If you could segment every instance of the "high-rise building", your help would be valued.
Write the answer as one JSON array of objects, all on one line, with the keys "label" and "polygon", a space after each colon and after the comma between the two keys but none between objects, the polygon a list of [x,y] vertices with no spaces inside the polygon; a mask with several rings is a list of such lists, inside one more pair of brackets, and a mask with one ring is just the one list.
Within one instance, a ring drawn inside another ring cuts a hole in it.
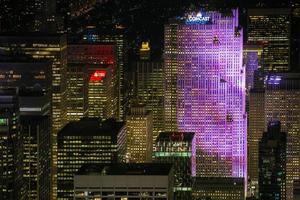
[{"label": "high-rise building", "polygon": [[164,103],[165,131],[178,131],[177,118],[177,87],[178,67],[179,69],[177,57],[178,53],[178,24],[175,22],[168,24],[165,28],[165,34],[164,32],[165,42],[164,65],[165,81],[164,86],[165,94]]},{"label": "high-rise building", "polygon": [[286,133],[281,132],[280,121],[272,121],[268,123],[268,131],[264,133],[259,143],[259,199],[271,199],[286,200],[286,148],[287,140]]},{"label": "high-rise building", "polygon": [[72,44],[68,46],[68,81],[67,90],[68,98],[67,102],[68,112],[68,121],[74,120],[78,120],[83,117],[87,116],[92,117],[99,117],[103,120],[110,118],[118,118],[118,95],[116,67],[116,63],[115,46],[112,44]]},{"label": "high-rise building", "polygon": [[1,89],[0,92],[0,144],[1,148],[0,155],[0,195],[2,199],[21,199],[24,191],[22,185],[22,167],[20,162],[22,158],[17,150],[20,146],[19,145],[19,109],[16,89]]},{"label": "high-rise building", "polygon": [[53,116],[53,128],[56,132],[65,124],[66,118],[66,84],[67,54],[67,50],[66,35],[51,35],[51,36],[31,34],[23,36],[19,35],[0,35],[0,48],[9,52],[19,52],[31,57],[36,60],[37,59],[47,59],[52,65],[51,69],[52,79],[52,89],[53,93],[52,98],[52,102],[53,106],[52,110]]},{"label": "high-rise building", "polygon": [[242,178],[217,177],[197,177],[194,181],[192,189],[192,197],[193,199],[202,200],[212,199],[213,200],[244,200],[245,198],[244,185],[244,179]]},{"label": "high-rise building", "polygon": [[52,114],[51,118],[52,130],[52,146],[53,178],[52,182],[53,184],[53,194],[56,195],[56,176],[57,154],[57,144],[56,142],[57,132],[66,124],[67,110],[66,102],[67,98],[66,88],[67,84],[66,80],[67,68],[67,46],[66,35],[51,35],[32,34],[28,35],[0,35],[0,48],[9,52],[20,52],[35,59],[48,59],[51,64],[52,84]]},{"label": "high-rise building", "polygon": [[151,162],[152,158],[153,138],[152,134],[153,132],[153,117],[151,111],[147,111],[146,106],[142,105],[136,105],[130,109],[130,113],[126,117],[126,157],[127,161],[135,163],[144,163]]},{"label": "high-rise building", "polygon": [[259,170],[258,172],[259,166],[258,161],[259,153],[259,142],[262,136],[265,129],[265,93],[264,89],[251,89],[249,96],[249,102],[248,121],[249,119],[248,128],[248,135],[247,139],[248,149],[248,155],[248,166],[247,164],[248,172],[248,177],[249,181],[248,190],[248,196],[254,196],[258,198],[258,184]]},{"label": "high-rise building", "polygon": [[26,194],[25,199],[50,199],[51,189],[51,117],[51,96],[43,94],[43,90],[39,92],[32,90],[28,91],[20,91],[19,95],[20,111],[20,137],[22,160],[23,180],[23,184],[26,189]]},{"label": "high-rise building", "polygon": [[192,198],[191,196],[192,186],[192,175],[195,175],[196,171],[195,166],[195,153],[196,153],[194,133],[174,132],[161,132],[157,138],[155,144],[153,156],[155,162],[162,163],[169,163],[173,164],[174,172],[174,199],[188,200]]},{"label": "high-rise building", "polygon": [[117,138],[118,134],[124,134],[124,128],[123,123],[110,119],[101,123],[100,119],[92,118],[84,118],[79,121],[74,121],[70,122],[59,132],[58,137],[58,193],[57,195],[58,199],[73,199],[73,177],[79,168],[84,164],[92,163],[95,164],[109,164],[117,161]]},{"label": "high-rise building", "polygon": [[289,71],[289,58],[290,44],[289,40],[290,34],[290,9],[278,8],[271,9],[263,8],[259,9],[252,9],[248,10],[247,38],[247,42],[251,44],[258,44],[263,46],[262,57],[263,61],[262,66],[265,71]]},{"label": "high-rise building", "polygon": [[124,70],[124,67],[127,63],[127,52],[126,39],[124,34],[122,30],[118,29],[113,30],[108,32],[104,31],[102,32],[98,31],[95,27],[89,27],[91,28],[87,28],[83,35],[83,41],[91,44],[96,43],[111,43],[115,45],[116,61],[117,86],[118,90],[117,95],[118,93],[118,101],[117,110],[118,108],[117,119],[120,120],[124,120],[126,112],[129,103],[129,99],[127,88],[124,86],[128,85],[127,80],[124,79],[124,74],[128,72]]},{"label": "high-rise building", "polygon": [[164,131],[164,105],[163,107],[164,101],[164,80],[163,63],[160,61],[154,61],[148,60],[146,61],[137,61],[135,64],[135,73],[134,94],[137,99],[139,103],[146,105],[147,110],[152,111],[153,117],[153,143],[155,143],[156,138],[160,132]]},{"label": "high-rise building", "polygon": [[88,115],[87,90],[87,78],[86,69],[85,65],[81,64],[77,65],[78,64],[73,64],[69,61],[68,60],[67,79],[67,121],[79,120],[83,117],[87,117]]},{"label": "high-rise building", "polygon": [[189,13],[185,17],[171,21],[165,28],[165,50],[164,54],[165,70],[165,115],[166,131],[195,132],[196,140],[196,152],[197,176],[205,177],[209,176],[218,177],[241,177],[246,178],[247,170],[247,146],[246,128],[247,122],[245,110],[245,70],[242,63],[243,57],[243,41],[242,32],[239,28],[238,18],[238,10],[234,10],[227,15],[212,11],[208,12]]},{"label": "high-rise building", "polygon": [[281,123],[282,131],[287,133],[286,161],[286,194],[288,200],[293,200],[293,181],[300,178],[300,170],[299,166],[300,162],[300,158],[299,154],[300,150],[299,138],[300,128],[300,109],[299,105],[300,97],[300,73],[284,73],[280,74],[270,75],[266,78],[265,105],[265,131],[267,128],[267,121],[280,121]]},{"label": "high-rise building", "polygon": [[51,79],[51,63],[47,60],[43,59],[37,60],[21,55],[10,56],[4,55],[0,62],[0,81],[2,89],[9,88],[17,88],[18,92],[16,95],[20,109],[19,116],[19,129],[20,135],[17,142],[20,148],[17,149],[17,154],[21,163],[19,171],[22,177],[22,184],[25,191],[22,195],[24,199],[43,197],[43,199],[50,199],[50,185],[51,181],[50,177],[51,151],[51,144],[50,140],[51,136],[51,96],[52,92]]},{"label": "high-rise building", "polygon": [[137,164],[128,164],[96,165],[83,165],[74,178],[74,200],[87,199],[109,199],[113,200],[138,199],[168,200],[173,200],[173,179],[174,177],[172,165],[168,164],[148,164],[141,163]]},{"label": "high-rise building", "polygon": [[88,117],[99,117],[103,119],[113,118],[117,118],[117,107],[116,82],[116,78],[114,72],[114,70],[111,65],[107,65],[109,66],[95,67],[96,68],[90,67],[88,73],[89,80],[88,85]]}]

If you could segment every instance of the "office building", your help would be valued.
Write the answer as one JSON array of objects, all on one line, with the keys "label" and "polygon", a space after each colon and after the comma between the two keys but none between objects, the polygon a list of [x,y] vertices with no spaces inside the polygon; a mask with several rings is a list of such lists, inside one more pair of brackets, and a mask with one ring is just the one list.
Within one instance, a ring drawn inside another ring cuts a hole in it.
[{"label": "office building", "polygon": [[0,194],[1,198],[6,199],[22,199],[25,191],[22,185],[22,175],[21,154],[16,150],[20,148],[19,137],[20,137],[19,130],[19,109],[18,104],[17,93],[16,89],[1,89],[0,92],[0,144],[1,148],[0,163]]},{"label": "office building", "polygon": [[20,137],[22,159],[23,181],[23,185],[26,189],[26,194],[25,199],[50,199],[51,189],[51,118],[51,97],[43,94],[43,91],[26,90],[28,91],[20,91],[19,95],[20,111]]},{"label": "office building", "polygon": [[17,154],[19,164],[18,171],[22,177],[22,187],[24,191],[21,197],[26,199],[43,197],[43,199],[50,199],[50,181],[51,148],[50,144],[51,130],[51,96],[52,92],[51,79],[51,63],[45,59],[41,59],[35,60],[31,57],[18,54],[11,56],[5,54],[1,57],[0,66],[0,81],[2,89],[9,88],[14,88],[18,91],[16,94],[17,101],[20,107],[19,118],[19,136],[17,142],[19,147],[16,152]]},{"label": "office building", "polygon": [[67,75],[68,79],[67,88],[68,100],[67,104],[68,110],[67,117],[68,115],[68,121],[74,120],[78,120],[83,117],[89,116],[90,117],[99,117],[104,120],[110,118],[117,118],[118,106],[118,91],[117,84],[116,63],[115,46],[112,44],[72,44],[68,46],[68,71]]},{"label": "office building", "polygon": [[278,8],[269,9],[265,8],[261,8],[257,9],[248,9],[247,40],[248,44],[249,43],[262,45],[263,50],[262,53],[263,61],[262,66],[265,71],[275,71],[280,72],[289,70],[289,60],[290,44],[289,40],[290,36],[290,9]]},{"label": "office building", "polygon": [[152,158],[153,146],[153,119],[152,112],[146,110],[146,106],[142,105],[136,105],[130,109],[130,113],[126,117],[126,157],[128,162],[137,163],[144,163],[151,162]]},{"label": "office building", "polygon": [[209,199],[218,200],[244,200],[245,198],[244,187],[244,179],[242,178],[217,177],[197,177],[194,181],[192,189],[192,198],[198,200],[205,200]]},{"label": "office building", "polygon": [[53,129],[55,133],[65,124],[66,118],[66,82],[67,52],[66,35],[37,35],[33,34],[24,36],[18,35],[0,35],[0,48],[4,50],[13,52],[18,51],[23,53],[35,59],[48,59],[52,64],[51,68],[53,97],[52,96],[53,109],[52,107]]},{"label": "office building", "polygon": [[259,142],[262,137],[263,133],[265,129],[265,89],[251,89],[249,96],[249,102],[248,121],[249,119],[248,128],[248,135],[247,139],[248,149],[248,154],[252,156],[248,156],[248,178],[249,182],[248,189],[248,196],[254,196],[258,197],[258,183],[259,171],[258,173],[259,166],[258,162],[259,152]]},{"label": "office building", "polygon": [[111,43],[115,45],[116,61],[116,67],[117,67],[116,71],[117,75],[118,101],[117,107],[118,109],[117,120],[124,120],[127,109],[129,105],[129,99],[128,92],[126,87],[128,84],[127,80],[124,79],[125,73],[127,73],[124,68],[127,63],[127,52],[126,39],[123,30],[119,29],[115,29],[112,31],[99,31],[94,27],[87,27],[82,36],[82,40],[90,44],[99,43]]},{"label": "office building", "polygon": [[135,71],[134,96],[139,100],[137,101],[145,105],[146,105],[146,109],[152,111],[153,117],[153,142],[154,144],[159,133],[164,131],[164,105],[163,107],[164,101],[164,79],[163,62],[157,61],[148,60],[146,61],[137,61],[135,64]]},{"label": "office building", "polygon": [[196,153],[194,133],[174,132],[161,132],[157,138],[155,144],[153,156],[154,158],[154,162],[163,163],[168,163],[173,164],[174,172],[174,199],[187,200],[191,199],[192,185],[192,175],[195,175],[196,171],[195,166]]},{"label": "office building", "polygon": [[246,135],[247,119],[245,109],[246,98],[245,85],[245,70],[242,63],[243,57],[243,41],[242,32],[239,28],[238,18],[238,10],[232,10],[231,14],[226,16],[218,12],[207,12],[189,13],[183,18],[171,20],[169,24],[165,26],[165,50],[164,54],[165,74],[165,115],[166,131],[194,132],[196,137],[196,154],[197,176],[206,177],[241,177],[246,178],[247,170],[247,139]]},{"label": "office building", "polygon": [[90,77],[88,84],[88,117],[100,117],[101,119],[116,118],[117,116],[117,106],[116,85],[115,86],[116,81],[113,67],[111,66],[104,66],[100,68],[99,67],[95,68],[90,67],[88,71],[88,77]]},{"label": "office building", "polygon": [[84,164],[92,163],[95,164],[109,164],[117,161],[117,135],[123,131],[123,123],[110,119],[101,123],[100,119],[94,118],[84,118],[79,121],[74,121],[70,122],[59,132],[58,137],[58,191],[57,195],[58,199],[73,199],[73,177],[79,168]]},{"label": "office building", "polygon": [[268,131],[264,133],[259,143],[259,199],[273,199],[286,200],[286,148],[287,140],[286,133],[281,132],[280,121],[272,121],[268,123]]},{"label": "office building", "polygon": [[169,200],[173,200],[173,173],[172,166],[168,164],[115,164],[111,165],[84,165],[74,177],[74,200],[85,199],[106,199],[108,198],[113,200],[122,199],[138,199]]},{"label": "office building", "polygon": [[282,131],[287,133],[286,161],[286,192],[288,200],[293,200],[293,181],[299,179],[300,174],[299,167],[300,159],[299,155],[300,149],[299,141],[300,119],[300,110],[299,106],[300,92],[300,77],[298,73],[283,73],[281,74],[269,75],[266,80],[265,103],[265,130],[267,130],[267,121],[280,121]]},{"label": "office building", "polygon": [[52,98],[52,114],[51,118],[52,130],[52,152],[53,172],[52,176],[53,190],[53,194],[56,194],[56,176],[57,154],[57,146],[56,142],[57,132],[64,126],[66,122],[67,112],[67,106],[66,102],[67,98],[66,88],[67,84],[66,80],[67,68],[67,48],[66,35],[57,35],[59,34],[51,35],[32,34],[28,35],[6,35],[2,34],[4,35],[0,35],[0,48],[9,52],[13,52],[15,51],[23,53],[26,55],[31,57],[36,60],[42,59],[46,59],[51,62]]}]

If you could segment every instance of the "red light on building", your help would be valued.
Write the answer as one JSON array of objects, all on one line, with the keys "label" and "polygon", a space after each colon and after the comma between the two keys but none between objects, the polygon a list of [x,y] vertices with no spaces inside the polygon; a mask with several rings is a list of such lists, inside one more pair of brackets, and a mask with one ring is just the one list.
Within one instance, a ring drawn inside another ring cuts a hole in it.
[{"label": "red light on building", "polygon": [[99,70],[95,71],[92,75],[91,74],[90,81],[101,81],[106,75],[106,71],[104,70]]}]

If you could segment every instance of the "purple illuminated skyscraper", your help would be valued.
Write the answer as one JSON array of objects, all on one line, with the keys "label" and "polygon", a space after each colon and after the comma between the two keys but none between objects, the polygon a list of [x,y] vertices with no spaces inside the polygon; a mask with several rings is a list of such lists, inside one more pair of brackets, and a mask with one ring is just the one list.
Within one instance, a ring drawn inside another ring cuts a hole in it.
[{"label": "purple illuminated skyscraper", "polygon": [[207,12],[191,13],[182,18],[171,20],[165,29],[165,118],[167,131],[195,132],[196,136],[197,176],[208,177],[247,177],[247,148],[246,143],[247,139],[246,132],[247,122],[245,108],[245,70],[242,65],[243,43],[242,31],[238,27],[238,10],[232,10],[232,13],[224,15],[218,12]]}]

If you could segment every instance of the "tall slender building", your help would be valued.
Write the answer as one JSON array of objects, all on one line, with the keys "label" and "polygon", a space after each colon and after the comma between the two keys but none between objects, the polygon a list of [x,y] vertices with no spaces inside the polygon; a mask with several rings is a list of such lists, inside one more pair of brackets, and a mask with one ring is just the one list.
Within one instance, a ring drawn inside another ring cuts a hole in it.
[{"label": "tall slender building", "polygon": [[249,102],[248,121],[249,119],[248,128],[248,136],[247,140],[248,150],[248,154],[252,156],[248,156],[248,178],[249,182],[248,193],[249,196],[254,196],[258,198],[258,188],[259,166],[259,142],[262,136],[265,129],[265,89],[251,89],[249,96]]},{"label": "tall slender building", "polygon": [[247,170],[247,146],[246,128],[247,122],[245,110],[245,70],[242,65],[243,53],[243,41],[242,32],[239,28],[238,17],[238,9],[224,15],[218,12],[208,12],[190,13],[183,17],[170,22],[165,28],[165,109],[166,131],[171,131],[176,130],[184,132],[195,132],[196,142],[196,154],[197,176],[207,177],[211,176],[216,177],[241,177],[246,178]]},{"label": "tall slender building", "polygon": [[268,131],[263,133],[263,135],[259,143],[259,199],[263,199],[266,200],[271,199],[286,200],[286,142],[287,137],[285,132],[281,132],[280,121],[272,121],[268,123]]},{"label": "tall slender building", "polygon": [[151,110],[153,115],[153,142],[155,145],[155,141],[160,132],[164,132],[164,83],[163,61],[159,61],[143,60],[144,61],[139,61],[135,63],[135,76],[134,93],[137,98],[139,103],[146,105],[147,110]]}]

